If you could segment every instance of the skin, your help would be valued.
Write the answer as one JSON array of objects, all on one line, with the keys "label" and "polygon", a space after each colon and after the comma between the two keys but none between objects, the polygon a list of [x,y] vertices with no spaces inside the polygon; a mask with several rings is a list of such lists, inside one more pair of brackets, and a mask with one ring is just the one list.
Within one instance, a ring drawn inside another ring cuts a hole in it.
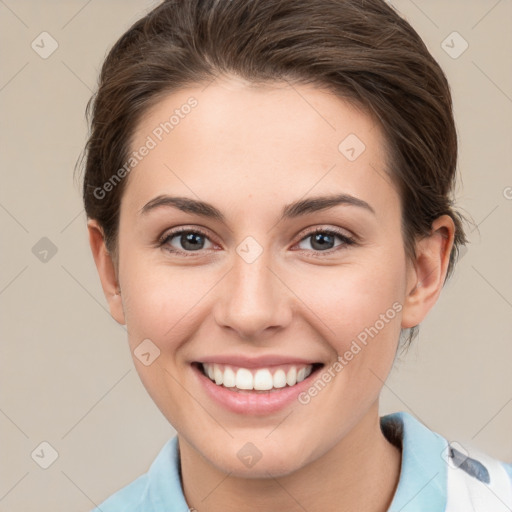
[{"label": "skin", "polygon": [[[434,305],[442,289],[454,237],[454,222],[446,215],[435,220],[430,235],[417,242],[417,257],[413,262],[406,257],[401,230],[400,196],[386,173],[385,141],[379,125],[367,114],[318,87],[280,83],[256,86],[233,77],[222,77],[211,83],[171,93],[146,114],[137,128],[132,146],[139,149],[153,129],[193,95],[199,103],[130,173],[121,204],[118,244],[115,257],[106,250],[101,227],[93,218],[88,224],[91,248],[112,316],[127,327],[131,352],[148,337],[160,349],[160,356],[147,367],[134,356],[134,364],[149,394],[178,433],[184,492],[189,506],[201,511],[290,510],[387,511],[400,476],[401,453],[382,434],[379,424],[379,394],[392,367],[401,328],[418,325]],[[190,363],[214,354],[280,354],[305,357],[331,366],[364,328],[372,325],[397,301],[402,308],[307,406],[295,402],[277,413],[257,417],[228,411],[208,398],[194,374]],[[345,192],[369,203],[376,213],[351,205],[339,205],[279,222],[282,207],[296,200]],[[142,215],[139,210],[161,193],[209,202],[224,214],[225,222],[169,207],[160,207]],[[161,235],[178,226],[201,227],[208,233],[204,248],[188,256],[170,253],[165,247],[185,251],[178,235],[162,248],[156,243]],[[311,230],[337,228],[358,241],[348,246],[337,239],[329,254],[312,246]],[[351,132],[364,142],[366,149],[355,161],[349,161],[337,147]],[[249,235],[264,249],[252,264],[240,257],[235,248]],[[250,440],[263,457],[251,468],[242,464],[236,453]]]}]

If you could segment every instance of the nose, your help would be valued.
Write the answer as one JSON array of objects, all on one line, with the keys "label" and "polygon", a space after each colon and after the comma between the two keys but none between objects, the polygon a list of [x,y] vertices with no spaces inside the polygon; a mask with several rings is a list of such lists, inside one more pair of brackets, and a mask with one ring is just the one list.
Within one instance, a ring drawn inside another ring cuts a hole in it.
[{"label": "nose", "polygon": [[256,261],[249,263],[236,254],[233,267],[223,280],[217,291],[216,304],[214,311],[215,320],[219,326],[230,329],[236,332],[239,338],[253,342],[275,334],[275,332],[285,327],[291,322],[292,312],[288,290],[270,267],[269,260],[264,252]]}]

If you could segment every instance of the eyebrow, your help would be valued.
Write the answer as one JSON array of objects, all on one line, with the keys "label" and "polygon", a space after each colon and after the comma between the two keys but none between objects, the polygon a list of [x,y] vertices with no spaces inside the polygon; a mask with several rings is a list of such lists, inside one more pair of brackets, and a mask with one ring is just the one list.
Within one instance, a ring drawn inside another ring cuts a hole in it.
[{"label": "eyebrow", "polygon": [[[334,195],[313,197],[300,200],[287,205],[282,209],[280,220],[290,219],[305,215],[330,208],[340,205],[346,205],[355,206],[367,210],[375,215],[375,210],[365,201],[349,194],[338,194]],[[141,208],[140,214],[144,215],[155,209],[163,207],[173,207],[185,212],[225,222],[225,217],[222,212],[209,203],[199,200],[184,197],[180,197],[165,195],[160,195],[151,200]]]}]

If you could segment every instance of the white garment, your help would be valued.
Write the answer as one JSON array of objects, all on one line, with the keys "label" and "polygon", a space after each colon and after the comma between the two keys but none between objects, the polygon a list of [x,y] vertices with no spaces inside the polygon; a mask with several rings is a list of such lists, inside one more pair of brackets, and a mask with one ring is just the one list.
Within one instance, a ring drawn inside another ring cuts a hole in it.
[{"label": "white garment", "polygon": [[447,499],[446,512],[512,512],[512,489],[509,477],[502,464],[482,453],[473,450],[470,454],[464,454],[455,447],[448,445],[447,450],[449,468],[447,476]]}]

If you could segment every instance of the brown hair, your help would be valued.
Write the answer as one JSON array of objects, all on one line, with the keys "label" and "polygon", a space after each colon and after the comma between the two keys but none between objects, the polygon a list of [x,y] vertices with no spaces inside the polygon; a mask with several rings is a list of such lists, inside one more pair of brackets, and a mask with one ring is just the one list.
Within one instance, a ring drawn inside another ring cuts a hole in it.
[{"label": "brown hair", "polygon": [[[222,74],[234,74],[254,83],[285,81],[312,84],[331,91],[363,108],[379,121],[387,142],[389,173],[401,196],[403,238],[407,255],[414,259],[416,239],[429,234],[433,220],[444,214],[450,215],[455,223],[455,239],[447,274],[451,275],[461,244],[467,243],[462,224],[463,216],[454,210],[451,197],[456,181],[457,137],[453,116],[450,90],[445,75],[415,30],[383,0],[167,0],[132,25],[110,50],[101,70],[98,90],[86,106],[89,120],[92,112],[91,131],[84,153],[86,160],[83,188],[83,197],[87,216],[98,220],[104,231],[107,248],[115,254],[121,198],[127,179],[121,179],[106,193],[97,193],[126,163],[134,132],[142,116],[165,95],[178,89],[207,82]],[[415,326],[409,332],[409,343],[416,334]]]}]

